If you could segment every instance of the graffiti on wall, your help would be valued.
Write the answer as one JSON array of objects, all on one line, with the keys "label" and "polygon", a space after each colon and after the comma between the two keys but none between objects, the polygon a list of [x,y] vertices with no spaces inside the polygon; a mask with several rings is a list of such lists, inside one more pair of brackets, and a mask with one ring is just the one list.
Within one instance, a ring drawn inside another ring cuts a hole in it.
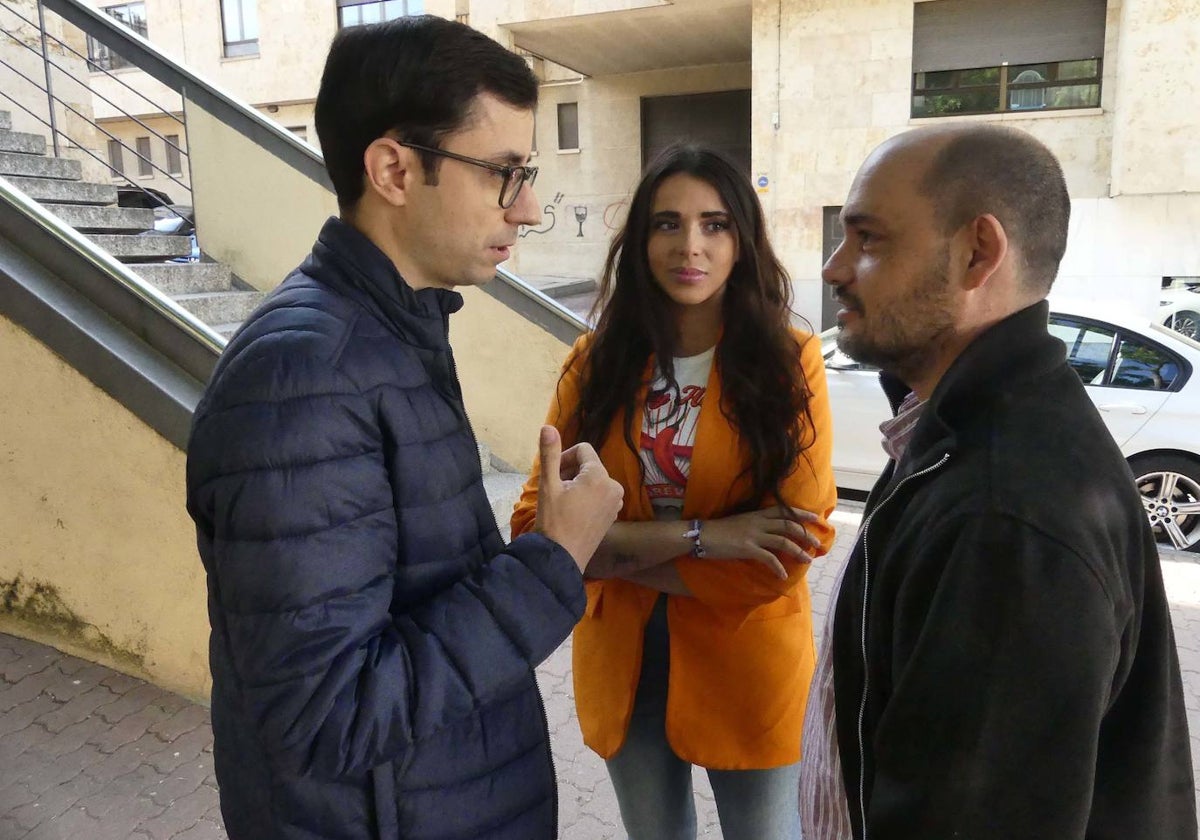
[{"label": "graffiti on wall", "polygon": [[524,238],[531,234],[539,235],[543,235],[554,229],[556,222],[556,205],[560,204],[565,195],[559,191],[555,196],[553,202],[545,205],[542,210],[543,218],[542,225],[537,228],[530,228],[522,226],[524,229],[518,234],[519,238]]},{"label": "graffiti on wall", "polygon": [[[556,226],[558,212],[565,209],[563,205],[566,194],[557,191],[552,202],[545,205],[542,210],[543,219],[540,225],[536,227],[523,226],[518,235],[522,239],[532,235],[542,236],[552,231]],[[618,231],[624,223],[629,204],[629,197],[624,197],[607,205],[601,215],[601,221],[608,232]],[[573,238],[584,238],[588,235],[585,231],[586,223],[591,214],[589,206],[585,204],[569,205],[578,229]]]},{"label": "graffiti on wall", "polygon": [[629,202],[629,198],[623,198],[609,204],[605,209],[603,213],[603,222],[607,230],[614,232],[620,229],[625,220],[625,215],[628,209]]}]

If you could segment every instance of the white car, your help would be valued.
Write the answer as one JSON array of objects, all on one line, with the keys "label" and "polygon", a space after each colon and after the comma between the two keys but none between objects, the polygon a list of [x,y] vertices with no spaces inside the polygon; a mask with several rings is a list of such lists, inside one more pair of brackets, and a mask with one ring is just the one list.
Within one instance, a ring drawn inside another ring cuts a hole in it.
[{"label": "white car", "polygon": [[[1175,549],[1200,552],[1200,343],[1153,321],[1086,305],[1067,305],[1051,301],[1050,332],[1066,344],[1070,364],[1079,373],[1108,428],[1130,464],[1158,542]],[[879,424],[892,414],[878,382],[878,371],[851,360],[835,347],[837,327],[821,334],[835,428],[833,465],[840,494],[859,498],[870,489],[887,462],[880,444]]]},{"label": "white car", "polygon": [[1160,292],[1160,303],[1157,317],[1160,323],[1192,339],[1200,340],[1200,292],[1196,291],[1200,284],[1187,284],[1164,289]]}]

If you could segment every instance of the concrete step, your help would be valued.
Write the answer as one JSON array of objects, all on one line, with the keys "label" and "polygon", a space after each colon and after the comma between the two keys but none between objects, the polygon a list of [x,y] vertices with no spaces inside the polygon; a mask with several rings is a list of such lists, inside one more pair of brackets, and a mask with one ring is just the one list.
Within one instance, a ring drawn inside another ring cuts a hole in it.
[{"label": "concrete step", "polygon": [[521,275],[521,279],[531,286],[549,297],[556,299],[581,294],[595,292],[598,288],[597,284],[592,278],[565,277],[556,275]]},{"label": "concrete step", "polygon": [[525,474],[493,471],[483,476],[483,483],[497,526],[506,542],[511,538],[509,524],[514,506],[520,496],[521,489],[527,478]]},{"label": "concrete step", "polygon": [[594,280],[581,278],[559,278],[554,282],[546,284],[539,289],[542,293],[556,300],[581,294],[594,293],[598,287]]},{"label": "concrete step", "polygon": [[5,111],[0,111],[0,130],[11,130],[12,126],[11,117],[11,112]]},{"label": "concrete step", "polygon": [[154,221],[154,211],[150,209],[119,207],[105,207],[86,205],[54,204],[47,208],[63,221],[82,232],[111,233],[137,233],[153,229]]},{"label": "concrete step", "polygon": [[174,296],[176,301],[204,323],[221,325],[242,322],[251,314],[265,296],[263,292],[251,291],[225,291],[178,295]]},{"label": "concrete step", "polygon": [[0,151],[37,155],[46,155],[47,145],[45,137],[35,134],[19,132],[4,129],[0,129]]},{"label": "concrete step", "polygon": [[15,187],[42,204],[115,205],[118,199],[117,186],[77,181],[58,180],[43,178],[13,177],[8,179]]},{"label": "concrete step", "polygon": [[89,238],[122,262],[156,262],[191,255],[191,239],[187,236],[152,235],[89,234]]},{"label": "concrete step", "polygon": [[230,269],[219,263],[143,263],[132,266],[132,270],[167,295],[180,295],[233,290],[231,285],[232,277]]},{"label": "concrete step", "polygon": [[79,181],[82,176],[81,163],[76,160],[40,156],[10,152],[0,152],[0,175],[29,177]]}]

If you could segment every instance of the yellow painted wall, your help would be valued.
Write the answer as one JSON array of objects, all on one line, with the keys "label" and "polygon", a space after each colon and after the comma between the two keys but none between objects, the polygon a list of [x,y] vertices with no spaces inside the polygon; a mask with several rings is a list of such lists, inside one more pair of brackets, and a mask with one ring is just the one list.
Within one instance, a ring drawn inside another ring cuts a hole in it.
[{"label": "yellow painted wall", "polygon": [[208,628],[204,572],[196,551],[194,529],[184,507],[184,455],[17,325],[0,318],[0,512],[0,631],[33,638],[198,699],[207,699],[210,683],[207,660]]},{"label": "yellow painted wall", "polygon": [[462,288],[465,306],[451,318],[451,338],[466,405],[477,438],[490,446],[495,455],[519,471],[528,470],[537,449],[537,437],[556,385],[561,365],[569,349],[568,345],[524,319],[480,289]]},{"label": "yellow painted wall", "polygon": [[325,219],[337,213],[336,199],[330,191],[302,174],[189,100],[185,103],[193,203],[200,246],[205,252],[231,268],[240,277],[260,290],[272,289],[306,256]]}]

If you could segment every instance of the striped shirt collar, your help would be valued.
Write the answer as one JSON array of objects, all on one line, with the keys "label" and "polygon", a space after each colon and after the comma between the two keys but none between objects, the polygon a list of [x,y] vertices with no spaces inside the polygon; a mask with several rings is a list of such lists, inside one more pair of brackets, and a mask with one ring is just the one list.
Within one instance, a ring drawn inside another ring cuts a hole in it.
[{"label": "striped shirt collar", "polygon": [[887,455],[898,463],[903,457],[926,403],[920,400],[916,393],[910,391],[901,403],[895,417],[886,420],[878,426],[883,436],[881,444]]}]

